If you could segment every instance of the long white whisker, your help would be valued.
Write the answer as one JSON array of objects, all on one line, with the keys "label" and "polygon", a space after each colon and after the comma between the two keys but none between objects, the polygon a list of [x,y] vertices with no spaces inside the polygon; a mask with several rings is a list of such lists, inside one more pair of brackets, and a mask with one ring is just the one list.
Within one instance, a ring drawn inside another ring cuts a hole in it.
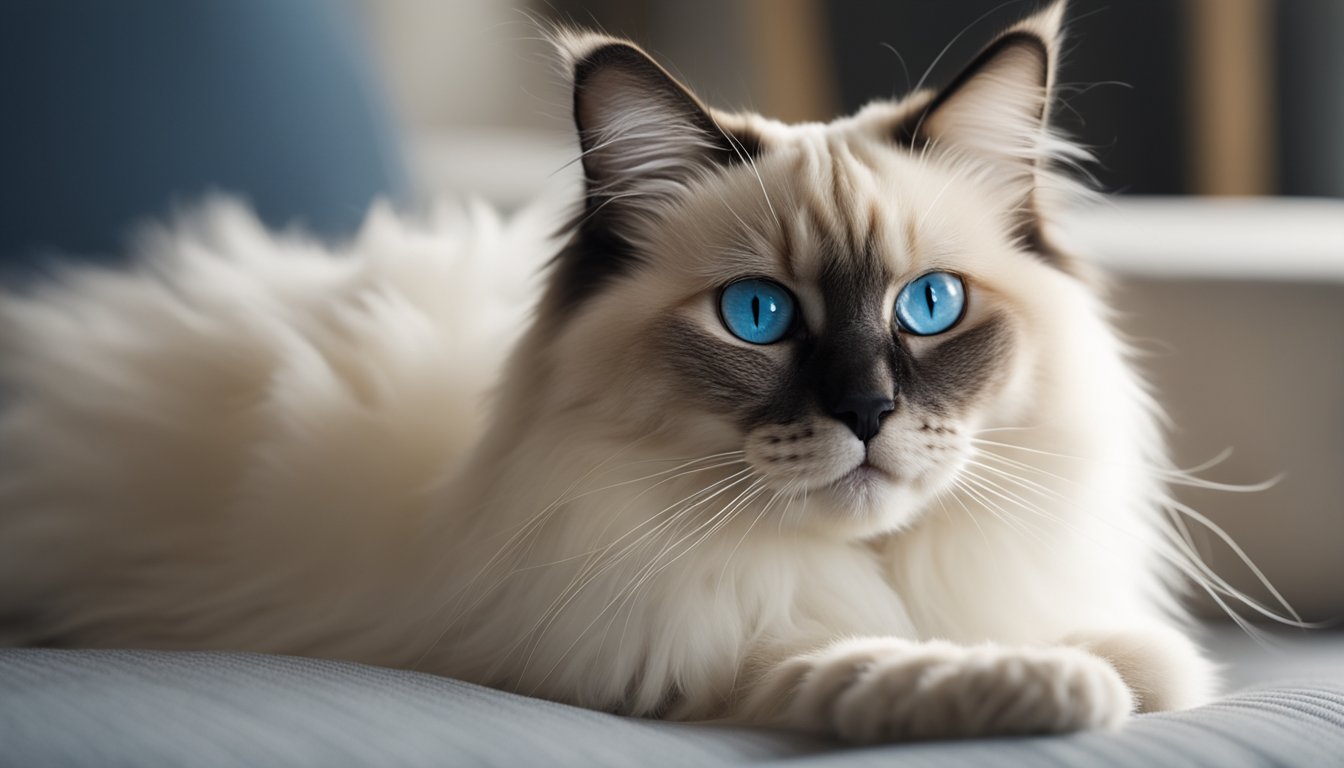
[{"label": "long white whisker", "polygon": [[[538,620],[520,637],[533,637],[532,648],[522,668],[525,672],[545,633],[568,605],[591,584],[626,558],[644,541],[670,525],[690,514],[693,510],[738,484],[750,479],[748,468],[720,481],[716,490],[691,504],[683,507],[669,517],[604,561],[601,556],[596,557],[591,566],[586,566],[556,598]],[[603,556],[622,539],[619,539],[602,552]],[[682,504],[678,502],[663,511],[668,511]],[[690,497],[703,494],[703,489]],[[649,519],[655,519],[663,513],[658,514]]]},{"label": "long white whisker", "polygon": [[1019,487],[1054,499],[1065,500],[1065,496],[1058,491],[1042,484],[1016,475],[1003,469],[986,463],[968,459],[967,464],[992,473],[1006,481]]},{"label": "long white whisker", "polygon": [[[1291,618],[1285,617],[1267,608],[1245,593],[1233,587],[1209,568],[1187,542],[1178,539],[1176,531],[1167,529],[1166,534],[1176,550],[1168,551],[1159,545],[1154,552],[1180,570],[1204,591],[1240,625],[1245,621],[1217,593],[1225,594],[1256,613],[1282,624],[1300,627],[1319,627],[1327,625],[1303,622],[1293,609],[1270,584],[1265,585],[1290,614]],[[987,492],[998,496],[1033,514],[1046,518],[1096,542],[1095,538],[1085,533],[1065,520],[1027,503],[1016,494],[1004,493],[1004,489],[992,490],[993,483],[986,478],[968,472],[964,478],[978,485]],[[1268,581],[1259,570],[1241,553],[1243,560],[1264,583]],[[1123,535],[1134,536],[1132,532],[1103,520],[1107,525]],[[1214,527],[1230,546],[1236,547],[1221,529]],[[1204,522],[1213,523],[1200,515]]]},{"label": "long white whisker", "polygon": [[1253,562],[1241,547],[1219,526],[1207,517],[1190,507],[1174,500],[1168,499],[1165,503],[1167,507],[1187,516],[1199,523],[1218,537],[1239,559],[1284,609],[1288,611],[1294,620],[1300,623],[1302,619],[1264,574],[1262,570],[1257,566]]},{"label": "long white whisker", "polygon": [[[709,525],[709,530],[678,555],[654,570],[647,569],[632,589],[624,590],[611,599],[578,634],[552,666],[534,686],[533,692],[540,688],[586,634],[612,606],[619,602],[623,605],[645,583],[710,536],[723,525],[723,521],[713,523],[721,518],[725,520],[730,519],[739,500],[759,486],[761,480],[756,480],[751,484],[728,505],[699,526],[669,546],[664,548],[663,553],[669,552]],[[530,664],[531,654],[524,664],[524,672]],[[655,563],[664,555],[660,555],[652,561]],[[617,616],[621,610],[618,606],[616,613]]]},{"label": "long white whisker", "polygon": [[772,494],[770,499],[763,505],[761,510],[725,558],[723,567],[718,580],[719,588],[721,586],[733,557],[759,521],[768,513],[772,506],[779,497],[779,493],[777,491]]},{"label": "long white whisker", "polygon": [[[532,519],[536,522],[530,530],[519,533],[533,534],[540,530],[544,522],[541,518],[546,517],[564,505],[598,492],[609,490],[673,473],[635,495],[627,503],[627,507],[649,492],[662,485],[690,474],[717,469],[742,463],[735,460],[716,462],[706,466],[683,469],[699,462],[733,454],[738,452],[730,452],[687,462],[677,467],[630,480],[623,481],[579,494],[575,496],[559,498]],[[468,614],[518,570],[514,569],[501,576],[492,587],[481,592],[462,614]],[[506,544],[473,579],[471,584],[495,564],[506,549],[515,548],[522,542],[516,533],[510,541],[512,545]]]},{"label": "long white whisker", "polygon": [[[627,595],[616,610],[617,615],[630,602],[644,585],[712,535],[729,522],[761,492],[764,481],[758,479],[708,521],[677,542],[663,550],[652,562],[642,575],[638,575],[633,587],[627,587]],[[684,550],[670,560],[654,569],[659,560],[684,540],[711,523],[709,530]],[[625,628],[623,628],[621,642],[624,642]],[[627,628],[630,615],[627,615]]]},{"label": "long white whisker", "polygon": [[1033,537],[1037,541],[1044,543],[1038,532],[1033,531],[1027,527],[1024,521],[1009,513],[1002,506],[997,504],[983,492],[989,490],[974,481],[975,479],[969,473],[957,479],[960,488],[986,509],[1014,528],[1019,532]]}]

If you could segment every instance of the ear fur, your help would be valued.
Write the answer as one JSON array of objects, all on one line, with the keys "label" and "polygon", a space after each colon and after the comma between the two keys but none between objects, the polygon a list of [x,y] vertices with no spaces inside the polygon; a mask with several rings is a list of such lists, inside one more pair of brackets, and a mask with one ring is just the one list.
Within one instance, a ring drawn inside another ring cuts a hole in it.
[{"label": "ear fur", "polygon": [[657,209],[658,204],[681,194],[698,176],[750,159],[760,152],[761,140],[737,121],[715,114],[635,44],[606,35],[557,29],[550,34],[573,86],[573,113],[581,147],[586,191],[584,205],[573,225],[571,242],[557,255],[554,274],[543,310],[560,311],[576,306],[607,281],[639,261],[639,256],[626,240],[631,223]]},{"label": "ear fur", "polygon": [[895,132],[898,141],[914,148],[951,153],[975,163],[985,170],[984,179],[1019,201],[1019,216],[1014,225],[1025,245],[1052,263],[1065,267],[1066,258],[1051,246],[1044,234],[1041,216],[1042,199],[1052,190],[1044,189],[1059,180],[1051,176],[1051,166],[1060,162],[1076,165],[1087,153],[1055,137],[1050,130],[1050,116],[1066,0],[1056,0],[999,35],[946,87],[929,97],[926,105],[902,121]]},{"label": "ear fur", "polygon": [[673,195],[695,176],[718,165],[738,163],[757,151],[756,141],[726,131],[712,111],[641,49],[630,42],[598,34],[566,32],[554,36],[573,82],[573,114],[583,154],[582,159],[589,198],[605,204],[630,196]]},{"label": "ear fur", "polygon": [[1049,125],[1050,100],[1053,91],[1064,2],[1056,2],[999,35],[948,86],[936,93],[924,108],[915,114],[913,121],[902,126],[903,138],[911,142],[931,141],[1004,160],[1033,164]]}]

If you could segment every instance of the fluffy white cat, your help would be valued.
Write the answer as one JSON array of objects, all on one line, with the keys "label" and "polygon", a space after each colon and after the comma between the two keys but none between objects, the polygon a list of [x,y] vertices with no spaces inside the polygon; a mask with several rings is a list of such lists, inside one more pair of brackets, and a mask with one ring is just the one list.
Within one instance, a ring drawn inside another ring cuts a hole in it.
[{"label": "fluffy white cat", "polygon": [[[1182,632],[1174,577],[1202,572],[1162,515],[1168,471],[1155,412],[1084,266],[1054,243],[1049,226],[1065,183],[1054,169],[1078,154],[1048,129],[1062,6],[1056,3],[1001,35],[948,87],[873,105],[830,124],[791,125],[708,109],[633,44],[599,35],[560,33],[588,182],[580,211],[556,243],[537,212],[503,225],[487,211],[409,222],[377,209],[356,241],[334,253],[295,236],[272,235],[227,201],[145,237],[131,270],[80,267],[0,304],[0,641],[25,644],[235,649],[326,656],[423,670],[617,713],[777,725],[859,742],[1063,731],[1120,724],[1131,712],[1188,707],[1211,695],[1212,669]],[[552,255],[539,299],[533,276]]]}]

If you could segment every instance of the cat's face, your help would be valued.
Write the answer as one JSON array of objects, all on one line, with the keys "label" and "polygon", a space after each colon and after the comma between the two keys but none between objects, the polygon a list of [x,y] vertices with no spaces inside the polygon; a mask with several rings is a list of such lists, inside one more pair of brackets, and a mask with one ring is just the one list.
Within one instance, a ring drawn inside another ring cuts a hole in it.
[{"label": "cat's face", "polygon": [[861,534],[900,527],[951,485],[972,455],[975,432],[1015,421],[1034,395],[1032,375],[1049,323],[1066,321],[1069,303],[1086,300],[1086,291],[1041,237],[1038,194],[1056,19],[1047,14],[1002,37],[948,91],[870,106],[857,115],[828,125],[785,126],[754,117],[712,114],[628,43],[590,38],[573,41],[577,110],[590,193],[574,240],[558,261],[542,316],[554,324],[555,408],[579,410],[616,428],[653,436],[661,449],[692,457],[737,454],[763,486],[793,499],[790,522]]}]

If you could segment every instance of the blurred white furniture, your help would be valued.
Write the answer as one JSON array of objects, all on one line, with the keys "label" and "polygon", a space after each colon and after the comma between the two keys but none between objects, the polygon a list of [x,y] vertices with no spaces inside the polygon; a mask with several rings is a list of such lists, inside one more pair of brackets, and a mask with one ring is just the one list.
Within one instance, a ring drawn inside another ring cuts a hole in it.
[{"label": "blurred white furniture", "polygon": [[[1200,475],[1222,482],[1251,484],[1282,476],[1275,487],[1255,494],[1185,489],[1178,496],[1226,529],[1306,619],[1323,620],[1344,616],[1344,201],[1315,199],[1137,199],[1118,198],[1111,204],[1076,215],[1068,226],[1073,239],[1117,275],[1118,323],[1132,338],[1172,420],[1171,436],[1177,464],[1194,467],[1231,448],[1228,460]],[[1269,597],[1225,546],[1205,534],[1205,554],[1217,570],[1236,585],[1262,598]]]}]

